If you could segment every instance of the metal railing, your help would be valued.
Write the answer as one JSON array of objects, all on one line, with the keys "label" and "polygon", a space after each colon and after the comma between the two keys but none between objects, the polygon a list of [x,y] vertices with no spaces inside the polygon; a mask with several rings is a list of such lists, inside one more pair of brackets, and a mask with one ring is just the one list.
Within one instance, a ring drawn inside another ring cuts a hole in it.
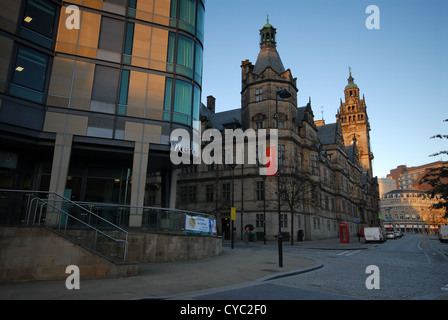
[{"label": "metal railing", "polygon": [[100,254],[106,258],[115,262],[125,262],[127,257],[128,247],[128,232],[116,225],[92,212],[86,208],[58,194],[51,192],[31,191],[0,189],[0,210],[1,216],[7,218],[0,220],[0,224],[32,226],[44,226],[53,230],[63,235],[72,241],[81,245]]},{"label": "metal railing", "polygon": [[[216,226],[216,219],[213,215],[189,211],[166,208],[150,207],[143,207],[124,205],[102,203],[82,202],[76,202],[77,204],[123,228],[128,228],[131,215],[138,217],[141,222],[141,229],[156,232],[183,234],[190,234],[192,233],[204,235],[215,236],[217,231],[213,228]],[[208,219],[210,226],[209,230],[200,230],[189,228],[187,219],[192,219]]]},{"label": "metal railing", "polygon": [[174,209],[147,207],[140,207],[115,204],[84,202],[76,202],[55,193],[38,191],[0,189],[0,225],[44,226],[62,234],[71,240],[93,250],[114,261],[126,261],[128,249],[128,232],[124,229],[130,227],[129,223],[132,218],[137,226],[132,226],[147,231],[174,234],[192,234],[204,236],[216,236],[216,219],[213,215]]}]

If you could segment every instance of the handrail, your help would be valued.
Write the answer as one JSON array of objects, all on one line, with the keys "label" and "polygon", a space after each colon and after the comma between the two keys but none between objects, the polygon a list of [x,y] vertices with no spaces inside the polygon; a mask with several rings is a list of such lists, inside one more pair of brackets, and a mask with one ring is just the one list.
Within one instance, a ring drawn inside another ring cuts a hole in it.
[{"label": "handrail", "polygon": [[156,210],[170,211],[168,212],[179,213],[185,213],[191,215],[199,216],[208,217],[213,214],[202,213],[191,211],[177,209],[167,208],[156,207],[142,206],[133,206],[126,204],[103,203],[97,202],[80,202],[76,201],[75,203],[76,203],[82,206],[83,205],[87,205],[85,206],[91,205],[105,207],[125,208],[134,209]]},{"label": "handrail", "polygon": [[120,239],[116,239],[107,234],[102,231],[83,221],[79,219],[65,211],[53,205],[52,205],[47,201],[43,199],[37,198],[35,198],[49,206],[74,219],[84,225],[100,233],[110,239],[117,242],[126,242],[127,244],[127,241]]},{"label": "handrail", "polygon": [[[115,225],[109,221],[94,213],[88,210],[77,203],[55,192],[44,191],[28,190],[22,190],[4,189],[0,189],[0,193],[1,192],[22,193],[31,194],[35,193],[40,194],[54,195],[67,202],[74,205],[85,212],[92,215],[101,220],[115,227],[121,231],[125,233],[129,233],[127,231]],[[30,200],[30,203],[37,198],[40,199],[39,197],[34,197],[34,198]],[[27,222],[28,222],[30,217],[27,217]]]},{"label": "handrail", "polygon": [[[75,202],[60,195],[54,192],[45,191],[27,190],[0,189],[0,193],[8,193],[25,194],[28,196],[35,194],[43,194],[47,195],[47,199],[43,199],[36,196],[31,199],[28,199],[26,213],[25,222],[27,225],[31,225],[35,224],[36,215],[38,207],[38,203],[42,202],[41,212],[44,204],[60,213],[65,215],[71,218],[96,232],[96,237],[99,233],[109,239],[116,243],[124,243],[124,254],[123,261],[126,261],[128,247],[128,232],[122,228],[83,207]],[[64,210],[49,202],[69,203],[87,214],[96,218],[105,223],[116,230],[124,233],[126,239],[118,239],[111,236],[97,228],[81,220]],[[31,210],[35,201],[36,203],[34,216],[31,220]],[[54,196],[59,199],[50,200],[50,195]],[[39,217],[38,224],[40,224],[41,217]],[[96,238],[95,239],[95,251],[96,249]]]},{"label": "handrail", "polygon": [[[132,206],[128,204],[98,203],[100,202],[79,202],[73,201],[53,192],[29,190],[18,190],[0,189],[0,192],[18,192],[27,194],[27,207],[22,219],[22,223],[31,224],[42,223],[43,209],[35,205],[36,198],[30,198],[33,196],[42,198],[44,194],[48,196],[55,194],[52,201],[68,204],[71,208],[66,210],[73,213],[72,208],[77,208],[81,209],[80,216],[76,215],[85,222],[95,224],[102,224],[101,228],[104,229],[106,223],[118,231],[124,232],[127,236],[127,231],[123,229],[128,227],[129,220],[130,216],[138,217],[142,217],[142,228],[146,229],[179,233],[191,233],[180,217],[193,216],[212,219],[216,219],[215,213],[204,213],[168,208],[137,206]],[[93,221],[84,219],[83,212],[87,213],[89,219],[96,219]],[[205,235],[204,232],[199,234]],[[158,215],[163,213],[163,216]],[[211,232],[212,235],[216,233]]]}]

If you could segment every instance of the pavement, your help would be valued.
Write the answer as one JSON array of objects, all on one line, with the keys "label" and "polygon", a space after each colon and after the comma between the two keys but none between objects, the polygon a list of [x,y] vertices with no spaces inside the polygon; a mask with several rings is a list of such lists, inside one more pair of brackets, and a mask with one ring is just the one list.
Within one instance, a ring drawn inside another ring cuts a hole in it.
[{"label": "pavement", "polygon": [[224,242],[222,255],[212,258],[194,261],[162,263],[140,263],[140,274],[135,277],[112,279],[83,279],[81,273],[80,290],[68,290],[65,285],[65,280],[53,281],[41,281],[7,284],[0,284],[0,300],[125,300],[148,299],[175,299],[192,292],[202,291],[219,290],[224,287],[239,286],[252,282],[267,281],[281,277],[285,277],[305,272],[310,272],[323,266],[321,262],[300,256],[300,251],[290,249],[295,248],[318,250],[356,250],[367,249],[373,244],[367,244],[353,237],[349,243],[342,243],[336,238],[322,240],[295,242],[293,247],[287,242],[283,242],[283,268],[279,267],[278,247],[276,242],[268,242],[265,246],[262,242],[248,243],[236,242],[233,250],[228,242]]}]

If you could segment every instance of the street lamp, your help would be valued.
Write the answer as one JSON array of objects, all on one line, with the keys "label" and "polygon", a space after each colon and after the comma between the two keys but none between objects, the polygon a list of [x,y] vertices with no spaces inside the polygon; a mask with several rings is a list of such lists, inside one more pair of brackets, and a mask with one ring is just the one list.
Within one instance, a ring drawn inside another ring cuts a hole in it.
[{"label": "street lamp", "polygon": [[[281,220],[281,216],[280,193],[280,162],[278,158],[277,182],[278,186],[277,187],[278,198],[277,196],[278,204],[278,245],[279,263],[279,267],[283,267],[283,260],[282,243]],[[278,98],[287,99],[293,95],[286,89],[277,90],[276,95],[276,115],[275,113],[276,124],[277,132],[279,128],[279,119],[278,102]],[[279,146],[277,146],[277,159],[279,154]]]},{"label": "street lamp", "polygon": [[[232,202],[231,207],[234,208],[234,170],[237,165],[235,164],[231,164],[232,172]],[[231,249],[234,249],[234,220],[232,216],[231,217]],[[232,208],[231,210],[233,210]]]},{"label": "street lamp", "polygon": [[263,180],[263,218],[264,236],[264,243],[266,246],[266,191],[265,193],[266,187],[266,182],[265,184],[266,179],[266,175],[264,175],[262,176]]}]

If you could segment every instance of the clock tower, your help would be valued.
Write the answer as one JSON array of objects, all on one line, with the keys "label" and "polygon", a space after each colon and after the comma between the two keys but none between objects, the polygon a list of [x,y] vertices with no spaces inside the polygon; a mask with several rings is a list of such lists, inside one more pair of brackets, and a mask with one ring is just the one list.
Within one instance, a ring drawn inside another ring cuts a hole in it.
[{"label": "clock tower", "polygon": [[355,83],[351,73],[351,69],[349,67],[349,74],[348,83],[344,90],[345,96],[345,102],[341,100],[340,107],[336,116],[337,120],[341,123],[344,142],[346,146],[356,143],[359,154],[359,159],[364,171],[369,172],[372,177],[372,166],[373,154],[370,145],[370,125],[367,113],[367,108],[364,96],[361,99],[358,86]]}]

